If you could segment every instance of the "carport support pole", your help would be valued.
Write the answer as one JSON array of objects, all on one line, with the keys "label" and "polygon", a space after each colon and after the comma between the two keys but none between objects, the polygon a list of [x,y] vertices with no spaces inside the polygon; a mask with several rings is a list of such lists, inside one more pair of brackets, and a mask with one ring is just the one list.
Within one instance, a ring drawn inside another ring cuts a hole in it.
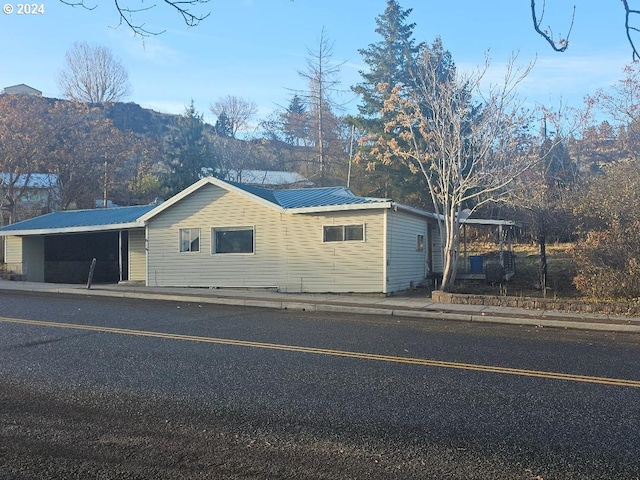
[{"label": "carport support pole", "polygon": [[96,262],[96,258],[93,258],[91,264],[89,272],[88,280],[87,285],[87,289],[90,289],[92,284],[92,280],[95,268]]}]

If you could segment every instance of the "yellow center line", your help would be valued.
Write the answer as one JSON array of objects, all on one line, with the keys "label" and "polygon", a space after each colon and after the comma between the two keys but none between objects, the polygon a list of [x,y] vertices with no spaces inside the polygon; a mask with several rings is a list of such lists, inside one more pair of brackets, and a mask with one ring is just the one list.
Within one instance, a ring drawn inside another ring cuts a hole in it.
[{"label": "yellow center line", "polygon": [[607,385],[640,388],[640,381],[542,371],[484,365],[385,355],[309,347],[208,337],[108,327],[79,324],[52,322],[0,317],[0,322],[52,328],[70,329],[123,335],[147,337],[215,344],[278,350],[290,352],[314,354],[371,360],[415,365],[455,369],[540,378]]}]

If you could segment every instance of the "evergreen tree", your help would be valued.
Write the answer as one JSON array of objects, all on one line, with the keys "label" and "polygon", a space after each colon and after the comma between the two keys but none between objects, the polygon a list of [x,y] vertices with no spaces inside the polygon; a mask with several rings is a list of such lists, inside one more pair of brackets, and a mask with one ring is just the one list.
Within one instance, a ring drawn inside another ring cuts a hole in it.
[{"label": "evergreen tree", "polygon": [[197,112],[192,101],[183,114],[178,118],[176,128],[169,140],[166,149],[167,153],[165,160],[168,172],[165,184],[167,195],[174,195],[200,179],[205,171],[209,174],[215,171],[218,162],[212,153],[211,145],[205,134],[202,115]]},{"label": "evergreen tree", "polygon": [[377,27],[375,31],[382,37],[380,41],[370,45],[366,48],[358,50],[368,67],[369,71],[360,71],[363,81],[352,88],[361,97],[362,102],[358,107],[360,114],[358,118],[360,127],[379,128],[382,122],[380,113],[383,107],[384,100],[389,97],[392,88],[398,84],[405,85],[412,83],[412,74],[418,64],[417,60],[422,44],[416,45],[413,36],[414,23],[406,24],[412,9],[403,10],[396,0],[388,0],[385,12],[376,18]]},{"label": "evergreen tree", "polygon": [[231,123],[225,111],[222,110],[218,117],[214,127],[215,131],[218,136],[230,138],[232,137],[232,128]]},{"label": "evergreen tree", "polygon": [[283,132],[287,143],[297,146],[301,146],[301,140],[303,145],[306,145],[306,140],[308,135],[309,121],[307,110],[305,104],[298,94],[294,94],[288,107],[282,115]]},{"label": "evergreen tree", "polygon": [[429,194],[425,195],[422,180],[411,172],[404,162],[393,162],[386,165],[372,153],[370,141],[384,134],[384,124],[389,120],[388,115],[382,113],[384,101],[391,95],[391,90],[398,85],[409,86],[413,84],[419,62],[420,55],[425,45],[416,43],[413,37],[414,23],[407,23],[412,9],[403,10],[396,0],[388,0],[385,12],[376,18],[376,33],[380,35],[380,40],[359,51],[368,67],[368,71],[361,71],[362,82],[353,87],[353,91],[360,96],[359,115],[350,119],[357,129],[362,139],[357,158],[360,162],[354,167],[353,185],[361,194],[389,197],[421,207],[427,207],[429,203]]}]

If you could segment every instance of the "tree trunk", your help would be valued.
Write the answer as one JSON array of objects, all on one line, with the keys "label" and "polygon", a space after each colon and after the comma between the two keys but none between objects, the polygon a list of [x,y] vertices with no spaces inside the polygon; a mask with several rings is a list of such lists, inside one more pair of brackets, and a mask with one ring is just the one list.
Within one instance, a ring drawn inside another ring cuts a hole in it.
[{"label": "tree trunk", "polygon": [[452,291],[456,278],[458,258],[459,256],[459,231],[460,225],[456,215],[448,215],[444,222],[440,224],[440,229],[444,224],[445,228],[444,235],[440,236],[443,240],[443,272],[442,289],[445,293]]},{"label": "tree trunk", "polygon": [[539,277],[543,298],[546,298],[547,274],[548,272],[547,266],[546,245],[546,239],[544,235],[539,235],[538,240],[540,255],[540,262]]}]

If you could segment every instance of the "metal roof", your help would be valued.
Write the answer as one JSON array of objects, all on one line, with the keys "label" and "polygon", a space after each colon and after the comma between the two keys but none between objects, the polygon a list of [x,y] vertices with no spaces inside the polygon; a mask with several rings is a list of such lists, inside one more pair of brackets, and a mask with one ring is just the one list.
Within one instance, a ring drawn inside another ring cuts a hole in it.
[{"label": "metal roof", "polygon": [[355,196],[347,187],[302,188],[285,190],[274,190],[240,183],[224,181],[212,177],[208,177],[197,182],[160,205],[155,205],[55,212],[0,228],[0,236],[13,235],[34,235],[72,233],[115,230],[128,228],[143,227],[148,220],[205,185],[211,184],[249,196],[255,200],[279,210],[294,213],[310,213],[373,208],[389,208],[394,204],[388,199]]},{"label": "metal roof", "polygon": [[141,216],[158,206],[156,205],[145,205],[143,206],[121,207],[101,209],[58,211],[5,226],[0,228],[0,235],[9,235],[57,233],[76,233],[88,231],[100,231],[144,226],[137,221]]},{"label": "metal roof", "polygon": [[329,187],[303,188],[279,190],[274,190],[233,182],[226,182],[253,195],[257,196],[274,204],[284,209],[296,209],[318,207],[323,207],[345,205],[354,205],[373,204],[389,202],[389,199],[362,197],[354,195],[350,190],[345,187]]}]

